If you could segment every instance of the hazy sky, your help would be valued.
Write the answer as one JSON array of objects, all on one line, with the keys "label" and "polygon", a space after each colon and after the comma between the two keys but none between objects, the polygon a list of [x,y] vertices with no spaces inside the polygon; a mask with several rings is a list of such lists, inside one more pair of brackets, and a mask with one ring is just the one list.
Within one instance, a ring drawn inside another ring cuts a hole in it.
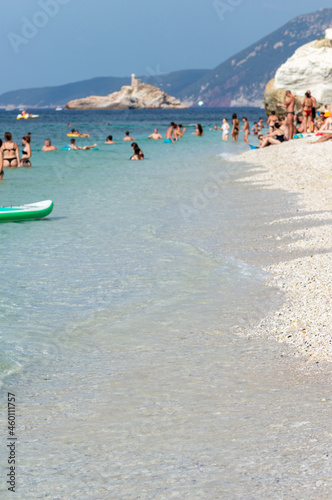
[{"label": "hazy sky", "polygon": [[40,86],[57,85],[100,76],[127,76],[133,72],[137,74],[162,73],[183,69],[198,68],[213,68],[229,57],[273,31],[298,15],[313,12],[321,8],[331,7],[331,0],[312,1],[268,0],[111,0],[13,0],[1,3],[0,33],[1,41],[1,65],[0,94],[9,90]]}]

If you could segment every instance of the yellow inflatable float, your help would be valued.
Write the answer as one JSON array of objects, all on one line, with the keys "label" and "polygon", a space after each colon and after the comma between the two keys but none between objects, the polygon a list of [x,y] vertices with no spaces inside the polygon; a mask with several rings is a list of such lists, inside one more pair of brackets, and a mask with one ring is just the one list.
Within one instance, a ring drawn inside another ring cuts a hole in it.
[{"label": "yellow inflatable float", "polygon": [[74,138],[83,137],[90,137],[90,134],[80,134],[68,133],[67,136],[70,137],[76,137]]}]

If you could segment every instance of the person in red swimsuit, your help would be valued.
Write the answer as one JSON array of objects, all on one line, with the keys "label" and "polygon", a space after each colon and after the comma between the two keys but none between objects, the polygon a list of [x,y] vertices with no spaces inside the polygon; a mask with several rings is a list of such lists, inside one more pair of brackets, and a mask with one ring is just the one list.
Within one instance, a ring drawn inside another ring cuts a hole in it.
[{"label": "person in red swimsuit", "polygon": [[303,118],[303,128],[305,134],[306,132],[307,134],[308,128],[310,133],[311,129],[312,109],[314,105],[313,99],[311,96],[310,92],[306,92],[304,98],[302,102]]}]

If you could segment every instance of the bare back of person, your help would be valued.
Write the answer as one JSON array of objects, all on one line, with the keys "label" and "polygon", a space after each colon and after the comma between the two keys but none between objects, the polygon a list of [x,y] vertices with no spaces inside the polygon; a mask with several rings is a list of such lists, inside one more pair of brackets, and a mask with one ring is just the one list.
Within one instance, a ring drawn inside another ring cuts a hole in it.
[{"label": "bare back of person", "polygon": [[312,98],[309,92],[306,92],[305,96],[302,102],[303,116],[303,130],[305,134],[308,130],[311,131],[311,126],[312,110],[314,103]]},{"label": "bare back of person", "polygon": [[173,127],[169,127],[166,133],[166,138],[168,139],[172,139],[173,129],[174,131]]},{"label": "bare back of person", "polygon": [[310,111],[310,113],[311,113],[313,105],[313,99],[310,97],[305,97],[302,103],[303,109],[305,111]]},{"label": "bare back of person", "polygon": [[165,141],[170,142],[174,142],[173,136],[175,125],[176,124],[172,122],[166,133],[165,140]]},{"label": "bare back of person", "polygon": [[17,143],[16,143],[12,141],[6,141],[2,144],[1,149],[1,153],[3,160],[3,166],[6,167],[19,167],[20,165],[18,147]]}]

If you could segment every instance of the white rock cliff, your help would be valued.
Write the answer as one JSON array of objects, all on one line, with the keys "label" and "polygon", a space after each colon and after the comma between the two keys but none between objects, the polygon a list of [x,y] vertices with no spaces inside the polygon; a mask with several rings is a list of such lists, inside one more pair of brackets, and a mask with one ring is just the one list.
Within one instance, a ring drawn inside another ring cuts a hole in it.
[{"label": "white rock cliff", "polygon": [[328,105],[332,104],[332,29],[328,29],[324,39],[314,41],[303,46],[296,50],[293,56],[288,59],[277,71],[275,76],[274,87],[277,89],[290,89],[293,93],[304,97],[305,91],[310,90],[319,103]]}]

